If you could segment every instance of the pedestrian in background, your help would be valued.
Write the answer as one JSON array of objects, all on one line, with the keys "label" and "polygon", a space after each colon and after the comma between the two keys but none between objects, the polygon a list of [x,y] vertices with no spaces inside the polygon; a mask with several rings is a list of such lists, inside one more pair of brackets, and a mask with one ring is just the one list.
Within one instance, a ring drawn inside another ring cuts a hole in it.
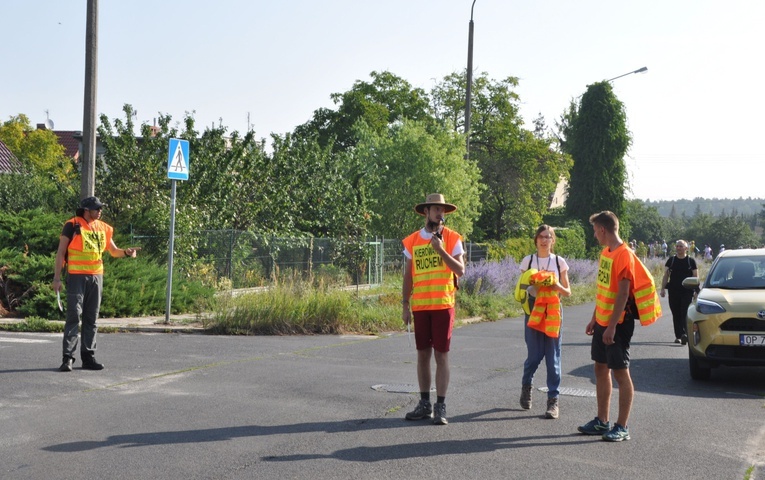
[{"label": "pedestrian in background", "polygon": [[[426,197],[426,201],[415,206],[415,211],[426,218],[424,227],[403,240],[405,260],[402,294],[403,311],[402,318],[405,324],[409,326],[413,316],[417,354],[417,373],[421,399],[414,410],[405,415],[406,420],[433,419],[433,424],[444,425],[448,424],[445,402],[450,373],[448,356],[455,315],[454,309],[458,278],[464,274],[463,249],[462,238],[458,233],[445,227],[445,216],[457,210],[455,205],[446,203],[443,194],[431,194]],[[436,365],[435,378],[437,399],[434,406],[430,402],[431,375],[431,359],[434,354]]]},{"label": "pedestrian in background", "polygon": [[704,260],[707,261],[711,262],[713,258],[713,253],[711,247],[707,244],[705,245],[704,254]]},{"label": "pedestrian in background", "polygon": [[688,253],[689,246],[685,240],[678,240],[675,245],[676,253],[666,261],[664,274],[662,279],[660,295],[664,298],[667,290],[669,294],[669,304],[673,319],[675,338],[675,343],[685,345],[688,339],[686,328],[686,320],[688,308],[693,299],[694,290],[683,287],[682,283],[685,278],[699,276],[696,261]]},{"label": "pedestrian in background", "polygon": [[[551,419],[559,419],[559,390],[561,378],[562,311],[559,296],[571,296],[571,291],[568,276],[569,267],[563,258],[553,253],[553,247],[556,241],[554,229],[548,225],[542,225],[537,229],[534,240],[537,250],[536,254],[525,256],[521,262],[521,273],[533,268],[538,272],[531,276],[533,284],[528,287],[530,314],[525,314],[524,336],[527,349],[527,357],[524,363],[520,404],[523,409],[530,409],[532,405],[533,377],[542,360],[546,359],[547,381],[547,405],[545,417]],[[541,282],[536,282],[536,277],[540,278]]]},{"label": "pedestrian in background", "polygon": [[67,310],[63,341],[63,361],[59,369],[63,372],[71,372],[78,343],[78,329],[81,317],[82,323],[82,343],[80,349],[82,368],[89,370],[102,370],[105,366],[95,360],[97,327],[96,322],[99,314],[103,287],[103,252],[108,250],[112,257],[135,257],[140,247],[131,247],[123,250],[117,247],[112,237],[114,228],[100,220],[104,205],[97,197],[88,197],[82,200],[75,216],[65,223],[60,237],[55,262],[54,278],[52,285],[53,291],[60,295],[61,285],[61,273],[65,265],[67,270],[66,285]]}]

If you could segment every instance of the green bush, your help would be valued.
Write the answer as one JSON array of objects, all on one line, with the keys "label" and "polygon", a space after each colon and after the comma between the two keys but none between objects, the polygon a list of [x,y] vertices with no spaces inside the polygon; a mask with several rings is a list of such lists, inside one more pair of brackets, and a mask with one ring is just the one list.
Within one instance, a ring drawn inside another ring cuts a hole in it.
[{"label": "green bush", "polygon": [[508,257],[511,257],[517,261],[519,261],[525,256],[535,251],[534,239],[528,236],[523,238],[512,238],[501,241],[494,241],[486,243],[488,260],[495,261],[499,261]]},{"label": "green bush", "polygon": [[[142,258],[130,259],[113,259],[107,254],[105,258],[104,289],[100,315],[104,317],[122,317],[164,314],[166,303],[167,267]],[[26,254],[16,249],[7,248],[0,251],[0,312],[42,317],[48,319],[63,319],[65,314],[58,310],[55,295],[52,288],[55,254],[42,255]],[[171,309],[171,313],[200,312],[209,306],[214,294],[214,288],[205,286],[200,282],[174,276]],[[62,290],[62,302],[66,292]]]},{"label": "green bush", "polygon": [[577,258],[582,259],[586,258],[586,248],[585,231],[579,222],[574,221],[567,224],[563,227],[555,227],[556,242],[554,248],[555,253],[567,258]]},{"label": "green bush", "polygon": [[[45,296],[49,304],[45,305],[46,301],[39,297],[40,290],[45,290],[44,279],[49,278],[52,283],[54,257],[50,255],[28,255],[18,248],[4,248],[0,253],[0,313],[30,313],[38,311],[36,307],[42,306],[44,310],[52,309],[54,304],[54,297],[50,295]],[[48,290],[52,295],[52,290],[49,284]],[[30,305],[34,307],[26,308]]]},{"label": "green bush", "polygon": [[33,316],[25,318],[23,321],[17,323],[7,324],[0,324],[0,330],[18,332],[32,332],[55,333],[62,333],[64,329],[64,323],[58,322],[52,322],[42,318]]},{"label": "green bush", "polygon": [[0,212],[0,244],[5,248],[12,248],[32,254],[46,255],[57,250],[60,236],[64,222],[73,215],[68,217],[63,215],[49,213],[40,209],[18,211]]},{"label": "green bush", "polygon": [[[103,294],[101,313],[101,317],[122,317],[164,314],[166,307],[167,267],[139,257],[134,259],[116,259],[108,258],[105,263]],[[180,275],[174,275],[171,302],[171,314],[193,312],[200,313],[211,304],[214,293],[214,287],[205,286],[200,282],[186,279]]]},{"label": "green bush", "polygon": [[[3,207],[3,212],[15,212],[38,208],[46,212],[65,212],[74,209],[78,203],[79,190],[72,187],[72,182],[62,182],[58,179],[45,174],[21,173],[22,174],[0,175],[0,203]],[[79,178],[75,182],[79,187]]]},{"label": "green bush", "polygon": [[[552,226],[555,229],[556,241],[554,248],[554,252],[566,258],[586,258],[585,239],[585,234],[583,229],[579,223],[575,221],[567,224],[563,227]],[[487,248],[488,252],[488,260],[495,261],[499,261],[510,256],[518,262],[526,256],[536,251],[536,247],[534,243],[533,236],[528,237],[512,238],[501,241],[491,241],[484,244]]]}]

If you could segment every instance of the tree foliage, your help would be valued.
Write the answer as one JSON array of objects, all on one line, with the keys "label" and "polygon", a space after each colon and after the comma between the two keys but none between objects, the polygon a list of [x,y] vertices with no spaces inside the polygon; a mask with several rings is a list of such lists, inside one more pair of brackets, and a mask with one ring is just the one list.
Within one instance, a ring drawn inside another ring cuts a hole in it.
[{"label": "tree foliage", "polygon": [[631,136],[626,123],[626,114],[623,103],[616,98],[609,82],[604,81],[589,85],[578,105],[572,105],[562,118],[561,133],[563,138],[562,149],[573,157],[573,161],[566,205],[568,214],[586,226],[590,215],[603,210],[611,210],[621,218],[625,211],[625,193],[628,180],[626,166],[623,158],[631,143]]},{"label": "tree foliage", "polygon": [[626,216],[629,220],[631,230],[629,239],[635,239],[646,242],[659,241],[668,238],[673,238],[668,233],[667,223],[659,214],[655,207],[645,205],[641,200],[630,200],[626,202]]},{"label": "tree foliage", "polygon": [[305,124],[298,127],[295,132],[298,136],[308,136],[316,134],[319,144],[323,146],[331,145],[334,151],[345,151],[356,145],[358,139],[354,130],[359,121],[363,120],[367,128],[378,134],[383,134],[389,126],[398,121],[405,119],[427,122],[431,121],[428,105],[428,97],[424,90],[412,87],[409,82],[387,71],[379,72],[374,71],[370,73],[371,82],[357,80],[349,91],[330,95],[331,100],[338,106],[337,110],[322,108],[315,111],[311,120]]},{"label": "tree foliage", "polygon": [[[554,139],[545,134],[542,120],[538,120],[536,133],[524,128],[518,105],[519,99],[514,90],[518,84],[517,78],[510,77],[500,81],[491,80],[485,72],[474,80],[474,102],[470,135],[470,159],[476,161],[481,173],[481,182],[485,186],[481,198],[481,214],[476,234],[476,238],[501,239],[509,235],[528,234],[541,223],[543,215],[547,212],[558,181],[567,176],[570,165],[570,158],[554,149]],[[433,106],[436,116],[444,125],[456,129],[464,124],[464,101],[461,97],[465,87],[465,76],[454,73],[444,78],[433,90]]]},{"label": "tree foliage", "polygon": [[32,128],[27,115],[20,114],[11,118],[0,125],[0,139],[23,165],[23,172],[9,175],[0,175],[0,207],[9,210],[23,210],[37,208],[55,211],[67,209],[76,203],[79,185],[79,176],[71,159],[66,158],[63,147],[58,142],[58,137],[50,130]]},{"label": "tree foliage", "polygon": [[479,211],[480,175],[475,163],[463,159],[464,145],[460,136],[441,128],[430,133],[421,122],[405,120],[393,126],[385,134],[379,134],[370,129],[361,129],[360,141],[357,150],[359,162],[371,165],[379,172],[379,179],[370,185],[370,199],[375,213],[372,219],[371,230],[380,236],[402,238],[422,226],[422,218],[414,212],[413,207],[424,200],[428,193],[441,192],[449,202],[458,206],[458,211],[448,217],[448,225],[465,236],[470,235]]}]

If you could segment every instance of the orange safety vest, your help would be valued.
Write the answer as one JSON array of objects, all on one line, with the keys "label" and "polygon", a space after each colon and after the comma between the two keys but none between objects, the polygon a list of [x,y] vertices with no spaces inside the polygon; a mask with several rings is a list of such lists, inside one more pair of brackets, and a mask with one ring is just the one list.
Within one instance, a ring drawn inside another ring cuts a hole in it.
[{"label": "orange safety vest", "polygon": [[[630,279],[630,296],[634,301],[638,312],[633,312],[639,319],[643,327],[652,324],[662,315],[660,303],[656,290],[653,277],[631,249],[623,244],[611,252],[607,247],[602,250],[599,262],[595,315],[597,323],[607,328],[618,291],[618,284],[621,279]],[[624,322],[624,312],[622,312],[619,323]]]},{"label": "orange safety vest", "polygon": [[[419,230],[404,239],[402,243],[404,247],[411,256],[413,287],[411,302],[411,311],[434,310],[441,310],[454,307],[456,294],[455,275],[448,267],[440,256],[432,247],[429,240],[422,238]],[[447,228],[443,228],[442,232],[444,247],[447,252],[452,252],[461,237],[458,233]]]},{"label": "orange safety vest", "polygon": [[[67,221],[74,224],[75,232],[67,248],[67,270],[68,274],[98,275],[103,274],[103,266],[102,253],[107,249],[111,242],[114,228],[101,221],[95,220],[89,224],[82,217],[75,217]],[[76,229],[79,224],[79,233]]]},{"label": "orange safety vest", "polygon": [[555,284],[557,280],[555,272],[544,271],[540,271],[531,275],[530,280],[530,284],[538,286],[537,295],[535,300],[534,307],[531,312],[527,324],[529,327],[537,330],[552,338],[558,338],[560,334],[561,324],[561,302],[559,296],[550,285]]}]

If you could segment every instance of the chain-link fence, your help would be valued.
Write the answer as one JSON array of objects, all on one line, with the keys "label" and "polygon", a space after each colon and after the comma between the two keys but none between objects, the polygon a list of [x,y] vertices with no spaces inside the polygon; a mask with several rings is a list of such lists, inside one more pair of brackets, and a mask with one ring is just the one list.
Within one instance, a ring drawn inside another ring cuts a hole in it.
[{"label": "chain-link fence", "polygon": [[[229,279],[233,288],[244,288],[268,285],[281,279],[298,278],[343,285],[382,284],[385,273],[401,273],[403,266],[403,247],[400,239],[371,238],[367,240],[302,237],[290,238],[267,236],[236,230],[205,230],[184,236],[185,243],[194,245],[197,269],[202,265],[208,265],[216,280]],[[472,262],[486,258],[486,248],[476,243],[465,242],[465,261]],[[138,244],[157,243],[154,237],[133,235],[131,241]]]}]

